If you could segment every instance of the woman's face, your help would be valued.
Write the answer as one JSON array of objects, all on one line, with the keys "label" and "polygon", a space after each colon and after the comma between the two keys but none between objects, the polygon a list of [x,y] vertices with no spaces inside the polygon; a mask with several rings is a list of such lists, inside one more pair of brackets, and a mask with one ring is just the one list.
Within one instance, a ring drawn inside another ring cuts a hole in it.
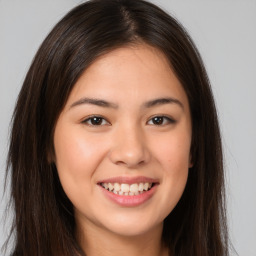
[{"label": "woman's face", "polygon": [[191,119],[187,96],[163,54],[154,48],[144,45],[119,48],[97,59],[83,74],[75,85],[57,122],[54,136],[55,160],[60,180],[66,194],[74,206],[75,216],[77,223],[84,228],[93,227],[106,231],[127,236],[144,234],[162,226],[163,220],[173,209],[181,197],[186,184],[190,162],[191,132]]}]

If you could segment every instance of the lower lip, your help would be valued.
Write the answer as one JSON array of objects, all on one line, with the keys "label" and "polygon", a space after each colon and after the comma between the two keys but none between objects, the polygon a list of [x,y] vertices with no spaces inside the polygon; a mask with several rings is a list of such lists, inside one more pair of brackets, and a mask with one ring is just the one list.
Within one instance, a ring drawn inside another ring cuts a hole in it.
[{"label": "lower lip", "polygon": [[141,205],[148,201],[154,194],[155,193],[157,188],[157,184],[155,184],[151,189],[138,195],[130,196],[119,195],[109,191],[99,185],[103,192],[106,197],[117,204],[121,206],[128,207],[133,207]]}]

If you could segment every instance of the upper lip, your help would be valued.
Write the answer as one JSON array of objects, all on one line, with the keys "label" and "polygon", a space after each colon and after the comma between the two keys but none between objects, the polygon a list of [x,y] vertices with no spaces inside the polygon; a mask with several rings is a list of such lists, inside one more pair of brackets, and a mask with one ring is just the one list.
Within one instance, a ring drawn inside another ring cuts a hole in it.
[{"label": "upper lip", "polygon": [[118,176],[119,177],[114,177],[102,180],[98,182],[98,184],[105,183],[114,183],[127,184],[142,183],[158,183],[160,182],[156,179],[151,178],[143,176],[132,177],[128,177]]}]

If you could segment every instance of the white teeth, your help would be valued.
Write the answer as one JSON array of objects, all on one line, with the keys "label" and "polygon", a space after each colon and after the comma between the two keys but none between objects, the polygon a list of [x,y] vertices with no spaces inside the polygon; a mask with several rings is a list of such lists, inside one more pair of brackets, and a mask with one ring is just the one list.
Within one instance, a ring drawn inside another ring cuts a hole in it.
[{"label": "white teeth", "polygon": [[114,193],[114,194],[123,195],[129,195],[131,196],[138,195],[147,191],[152,187],[152,183],[145,182],[147,183],[138,183],[140,184],[135,183],[130,185],[129,184],[121,183],[123,184],[117,183],[102,183],[101,186],[107,190],[108,190]]},{"label": "white teeth", "polygon": [[106,189],[108,189],[108,184],[107,183],[103,183],[102,186]]},{"label": "white teeth", "polygon": [[130,187],[130,192],[134,193],[137,192],[138,192],[139,188],[138,184],[131,184]]},{"label": "white teeth", "polygon": [[124,192],[129,192],[130,190],[130,186],[127,184],[121,184],[121,190]]},{"label": "white teeth", "polygon": [[116,183],[114,183],[114,190],[116,191],[120,191],[120,184]]},{"label": "white teeth", "polygon": [[148,190],[149,186],[149,183],[145,183],[144,186],[144,190]]},{"label": "white teeth", "polygon": [[114,186],[110,183],[108,183],[108,187],[109,191],[112,191],[114,188]]},{"label": "white teeth", "polygon": [[139,189],[138,189],[141,193],[144,189],[144,184],[143,183],[139,183]]}]

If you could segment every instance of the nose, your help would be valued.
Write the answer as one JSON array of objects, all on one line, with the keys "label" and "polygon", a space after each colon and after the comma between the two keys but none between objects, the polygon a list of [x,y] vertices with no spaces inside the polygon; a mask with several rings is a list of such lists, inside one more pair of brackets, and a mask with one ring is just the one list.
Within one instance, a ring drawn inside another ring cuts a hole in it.
[{"label": "nose", "polygon": [[128,168],[135,168],[141,165],[148,163],[150,159],[150,152],[148,148],[146,139],[143,133],[140,129],[132,128],[126,129],[121,129],[113,135],[112,145],[109,156],[110,159],[114,164],[126,166]]}]

